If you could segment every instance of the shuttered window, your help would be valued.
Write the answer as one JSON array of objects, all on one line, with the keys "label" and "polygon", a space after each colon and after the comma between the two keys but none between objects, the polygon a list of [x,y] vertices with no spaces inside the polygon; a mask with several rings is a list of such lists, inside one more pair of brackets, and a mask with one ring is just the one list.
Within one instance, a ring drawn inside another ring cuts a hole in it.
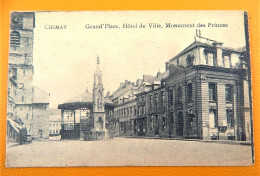
[{"label": "shuttered window", "polygon": [[20,33],[16,31],[12,31],[10,37],[10,46],[16,48],[16,47],[20,47]]}]

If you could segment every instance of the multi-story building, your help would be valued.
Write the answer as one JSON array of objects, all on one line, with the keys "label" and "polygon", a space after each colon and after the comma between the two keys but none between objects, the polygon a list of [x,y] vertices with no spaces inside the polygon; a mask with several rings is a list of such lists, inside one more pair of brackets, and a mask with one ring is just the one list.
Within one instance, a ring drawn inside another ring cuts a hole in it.
[{"label": "multi-story building", "polygon": [[162,80],[167,77],[169,73],[169,71],[167,70],[163,73],[158,72],[157,74],[152,81],[150,90],[143,92],[139,95],[137,97],[137,101],[140,101],[139,105],[139,111],[138,115],[144,119],[144,121],[140,123],[143,124],[145,133],[143,133],[147,136],[168,136],[168,133],[166,133],[167,117],[166,109],[167,105],[167,102],[165,96],[166,92],[165,87],[165,81]]},{"label": "multi-story building", "polygon": [[60,135],[61,125],[61,111],[58,109],[54,108],[50,108],[49,124],[49,136],[56,136]]},{"label": "multi-story building", "polygon": [[[235,140],[246,140],[246,134],[244,121],[245,117],[241,112],[243,108],[241,109],[244,100],[249,98],[248,85],[243,84],[244,75],[244,71],[240,57],[244,51],[227,48],[222,47],[222,43],[209,39],[200,36],[196,36],[195,40],[191,45],[186,48],[179,54],[169,61],[169,77],[165,79],[169,102],[168,111],[169,118],[173,125],[171,129],[170,136],[177,137],[206,139]],[[246,93],[243,91],[246,85]],[[244,99],[239,98],[245,95]]]},{"label": "multi-story building", "polygon": [[48,103],[49,94],[32,85],[33,76],[34,72],[33,59],[33,35],[35,24],[35,16],[33,12],[13,12],[11,16],[9,58],[9,69],[8,92],[8,98],[7,119],[8,123],[7,130],[7,142],[17,142],[22,138],[18,136],[20,136],[21,132],[34,138],[48,138],[49,134],[48,123],[48,113],[46,113],[48,108],[49,102]]},{"label": "multi-story building", "polygon": [[115,136],[120,136],[125,135],[129,136],[134,135],[134,120],[133,120],[136,116],[136,108],[135,95],[136,87],[134,83],[126,80],[125,82],[120,84],[119,88],[113,93],[112,100],[115,106],[114,111],[114,119]]},{"label": "multi-story building", "polygon": [[[194,138],[208,140],[251,140],[251,125],[249,92],[248,73],[248,57],[245,48],[234,49],[223,47],[223,43],[203,37],[196,34],[195,41],[168,62],[166,64],[166,70],[163,74],[159,73],[154,77],[151,76],[144,86],[138,86],[136,93],[137,116],[134,120],[134,135],[157,136],[179,138]],[[125,107],[120,104],[115,103],[115,110],[119,109],[119,114],[124,117]],[[124,119],[120,129],[125,129],[124,121],[129,119]],[[129,135],[125,132],[118,135]],[[120,118],[120,115],[114,118]]]}]

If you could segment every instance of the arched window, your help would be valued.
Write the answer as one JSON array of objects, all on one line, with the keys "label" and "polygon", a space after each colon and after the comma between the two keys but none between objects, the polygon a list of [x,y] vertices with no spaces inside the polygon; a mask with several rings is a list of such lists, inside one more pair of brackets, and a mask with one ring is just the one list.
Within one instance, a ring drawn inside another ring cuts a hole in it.
[{"label": "arched window", "polygon": [[10,35],[10,46],[14,48],[19,47],[20,47],[20,33],[16,31],[12,31]]},{"label": "arched window", "polygon": [[187,67],[194,65],[193,64],[194,59],[194,55],[188,55],[186,59]]}]

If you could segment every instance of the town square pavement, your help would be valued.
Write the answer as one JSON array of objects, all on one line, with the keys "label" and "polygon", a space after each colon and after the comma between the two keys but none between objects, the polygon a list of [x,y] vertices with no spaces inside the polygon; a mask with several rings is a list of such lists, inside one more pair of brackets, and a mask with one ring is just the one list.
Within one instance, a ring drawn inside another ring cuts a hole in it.
[{"label": "town square pavement", "polygon": [[206,142],[194,141],[172,140],[146,139],[132,138],[116,138],[106,141],[91,141],[69,140],[49,140],[33,141],[32,143],[23,145],[7,145],[6,152],[6,167],[37,167],[90,166],[237,166],[235,165],[244,166],[252,165],[252,149],[251,145],[240,145]]}]

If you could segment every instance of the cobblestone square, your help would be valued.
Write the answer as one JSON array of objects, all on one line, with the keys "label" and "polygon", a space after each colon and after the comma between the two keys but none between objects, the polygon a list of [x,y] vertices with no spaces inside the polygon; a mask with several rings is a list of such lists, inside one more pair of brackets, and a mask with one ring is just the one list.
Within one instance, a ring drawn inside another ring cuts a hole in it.
[{"label": "cobblestone square", "polygon": [[58,140],[34,141],[30,144],[24,145],[17,145],[7,146],[7,155],[6,166],[11,167],[28,167],[79,166],[240,166],[248,166],[252,164],[251,145],[242,145],[224,144],[207,142],[172,140],[148,139],[126,138],[117,138],[107,141],[89,141],[67,140]]}]

